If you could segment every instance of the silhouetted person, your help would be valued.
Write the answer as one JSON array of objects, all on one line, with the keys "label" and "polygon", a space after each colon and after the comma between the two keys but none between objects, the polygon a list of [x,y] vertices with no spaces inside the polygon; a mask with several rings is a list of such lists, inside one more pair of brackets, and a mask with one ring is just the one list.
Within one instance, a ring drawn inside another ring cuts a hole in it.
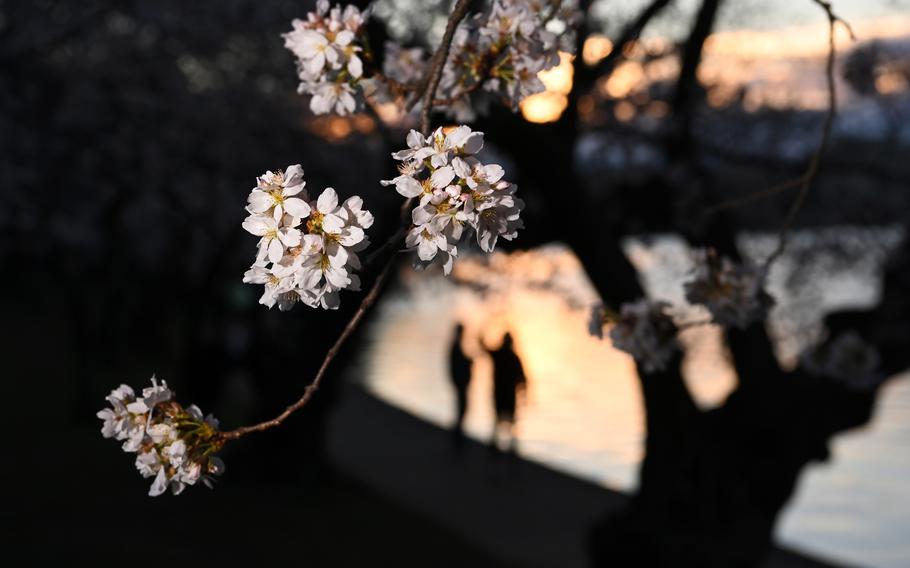
[{"label": "silhouetted person", "polygon": [[464,439],[463,423],[467,408],[467,392],[471,377],[471,359],[466,356],[462,347],[462,340],[465,327],[459,323],[456,327],[450,350],[449,364],[450,378],[455,390],[456,398],[456,419],[453,428],[453,439],[456,450],[460,451],[463,447]]},{"label": "silhouetted person", "polygon": [[493,364],[493,386],[494,404],[496,415],[491,441],[491,447],[498,447],[498,433],[501,427],[505,427],[509,441],[509,449],[514,450],[515,441],[513,431],[515,421],[517,397],[519,392],[524,390],[526,383],[525,375],[520,359],[514,351],[511,334],[505,333],[501,347],[494,351],[489,351]]}]

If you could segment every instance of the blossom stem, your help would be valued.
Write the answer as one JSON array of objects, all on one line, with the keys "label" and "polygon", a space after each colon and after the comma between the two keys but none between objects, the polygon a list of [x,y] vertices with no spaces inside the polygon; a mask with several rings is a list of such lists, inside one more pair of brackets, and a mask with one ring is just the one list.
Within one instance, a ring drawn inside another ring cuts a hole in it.
[{"label": "blossom stem", "polygon": [[234,440],[252,432],[261,432],[280,425],[289,417],[308,403],[319,388],[331,363],[335,358],[344,344],[357,328],[367,311],[375,302],[395,263],[394,255],[386,263],[353,316],[327,353],[313,380],[306,388],[302,396],[275,418],[256,424],[221,433],[220,438],[224,441]]},{"label": "blossom stem", "polygon": [[457,0],[449,17],[443,37],[439,46],[433,56],[431,65],[427,76],[423,81],[424,86],[422,90],[418,89],[419,97],[415,97],[411,104],[422,98],[421,121],[421,131],[425,137],[429,134],[430,124],[430,112],[435,100],[435,96],[448,55],[453,38],[457,27],[466,14],[472,0]]}]

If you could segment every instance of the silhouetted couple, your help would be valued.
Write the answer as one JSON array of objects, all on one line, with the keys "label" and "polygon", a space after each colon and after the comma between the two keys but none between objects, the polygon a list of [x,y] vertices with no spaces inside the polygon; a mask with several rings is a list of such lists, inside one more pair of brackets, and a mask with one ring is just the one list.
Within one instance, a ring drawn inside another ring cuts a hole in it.
[{"label": "silhouetted couple", "polygon": [[[499,348],[495,350],[490,350],[483,346],[491,358],[493,365],[493,401],[496,416],[490,442],[491,448],[499,448],[499,434],[504,431],[510,451],[514,450],[515,440],[513,431],[516,418],[517,400],[519,393],[524,391],[526,380],[520,359],[514,351],[511,334],[506,333]],[[471,359],[465,355],[462,345],[464,329],[463,325],[458,324],[455,329],[455,335],[450,352],[450,375],[456,394],[456,419],[453,429],[455,449],[460,451],[464,443],[463,421],[467,408],[467,392],[471,377]]]}]

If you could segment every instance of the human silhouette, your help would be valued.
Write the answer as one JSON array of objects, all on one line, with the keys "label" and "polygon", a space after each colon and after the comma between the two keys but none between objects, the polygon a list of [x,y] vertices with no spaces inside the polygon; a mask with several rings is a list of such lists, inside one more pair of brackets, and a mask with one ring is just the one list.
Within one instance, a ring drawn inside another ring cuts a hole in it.
[{"label": "human silhouette", "polygon": [[514,351],[512,338],[510,333],[505,333],[500,349],[488,351],[493,363],[493,394],[496,416],[491,441],[491,448],[498,448],[498,434],[501,429],[505,429],[510,451],[514,451],[515,441],[513,430],[515,422],[517,398],[520,392],[524,391],[526,380],[520,358]]},{"label": "human silhouette", "polygon": [[464,326],[460,322],[455,328],[454,337],[450,349],[449,365],[450,379],[454,387],[456,396],[456,417],[453,429],[453,443],[456,450],[460,452],[464,445],[465,435],[464,437],[463,423],[467,408],[467,392],[471,377],[471,359],[466,356],[463,350],[462,345]]}]

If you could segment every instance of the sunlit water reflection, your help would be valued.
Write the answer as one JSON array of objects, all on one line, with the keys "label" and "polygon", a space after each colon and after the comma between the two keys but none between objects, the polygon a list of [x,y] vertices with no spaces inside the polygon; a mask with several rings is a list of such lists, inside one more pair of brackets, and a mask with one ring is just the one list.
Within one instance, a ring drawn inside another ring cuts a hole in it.
[{"label": "sunlit water reflection", "polygon": [[[405,272],[403,288],[383,302],[365,367],[367,386],[379,396],[424,419],[447,428],[454,418],[454,395],[448,379],[448,353],[456,320],[466,325],[463,349],[475,359],[465,428],[474,439],[488,440],[493,424],[491,366],[479,342],[495,348],[505,330],[511,331],[528,376],[528,391],[518,419],[519,451],[523,456],[614,489],[634,489],[644,434],[643,408],[631,358],[587,334],[587,307],[598,299],[575,256],[559,245],[528,253],[494,256],[489,265],[462,259],[458,276],[476,287],[457,286],[438,275]],[[783,541],[839,559],[874,566],[905,566],[910,550],[902,533],[910,520],[910,490],[905,482],[910,472],[910,381],[907,377],[895,381],[882,392],[875,418],[867,428],[839,437],[833,445],[833,462],[811,468],[804,477],[798,495],[784,516],[778,532]],[[779,300],[770,324],[782,361],[791,361],[802,345],[817,334],[820,313],[845,306],[864,307],[877,302],[877,277],[884,255],[901,239],[900,230],[840,229],[824,233],[794,235],[792,251],[836,244],[834,253],[824,248],[814,255],[815,264],[785,256],[772,272],[770,288]],[[721,403],[735,382],[715,327],[689,329],[682,338],[687,347],[684,375],[698,403],[706,408]],[[650,295],[682,305],[681,282],[689,268],[689,251],[678,238],[662,237],[647,242],[630,241],[626,250],[643,275]],[[760,259],[773,247],[773,239],[757,236],[742,238],[742,247]],[[822,267],[827,273],[825,289],[798,280],[793,269],[798,264],[808,274]],[[686,308],[680,315],[698,318],[698,309]],[[478,294],[476,284],[483,283],[485,295]]]}]

